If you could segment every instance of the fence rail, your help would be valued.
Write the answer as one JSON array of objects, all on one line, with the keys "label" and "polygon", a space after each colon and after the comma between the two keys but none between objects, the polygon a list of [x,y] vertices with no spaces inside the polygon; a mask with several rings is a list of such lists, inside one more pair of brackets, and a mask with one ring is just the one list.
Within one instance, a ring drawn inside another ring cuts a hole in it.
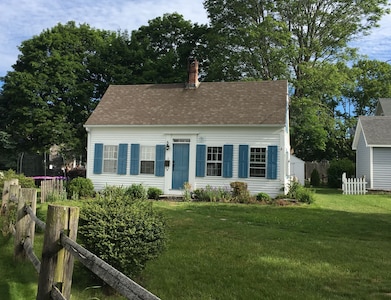
[{"label": "fence rail", "polygon": [[346,177],[346,173],[343,173],[342,178],[342,186],[343,194],[355,195],[360,194],[366,194],[367,192],[366,185],[367,183],[364,175],[362,178],[348,178]]},{"label": "fence rail", "polygon": [[[25,191],[18,186],[19,191],[15,191],[14,182],[11,185],[9,182],[6,190],[6,202],[3,195],[2,211],[4,207],[7,214],[7,205],[12,197],[16,198],[18,208],[17,211],[17,219],[15,237],[15,249],[14,254],[16,258],[28,258],[32,263],[35,269],[39,274],[38,290],[36,300],[46,300],[53,299],[66,300],[70,298],[71,286],[71,281],[73,270],[73,258],[77,259],[94,273],[108,284],[115,290],[128,299],[141,300],[159,300],[159,298],[95,255],[80,245],[76,243],[77,227],[79,213],[78,208],[72,207],[48,205],[47,224],[35,216],[36,200],[36,192]],[[42,255],[42,263],[34,253],[33,244],[33,233],[36,225],[45,231]],[[31,199],[27,199],[29,195],[33,195]],[[67,232],[68,236],[63,233]]]}]

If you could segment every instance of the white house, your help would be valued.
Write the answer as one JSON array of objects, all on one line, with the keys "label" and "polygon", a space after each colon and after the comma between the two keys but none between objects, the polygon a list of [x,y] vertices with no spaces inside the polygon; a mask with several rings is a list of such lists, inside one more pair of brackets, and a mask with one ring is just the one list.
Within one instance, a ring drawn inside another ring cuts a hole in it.
[{"label": "white house", "polygon": [[356,152],[356,177],[360,177],[365,176],[368,183],[368,189],[381,190],[391,190],[391,104],[391,99],[384,98],[379,100],[377,108],[374,116],[359,116],[352,147]]},{"label": "white house", "polygon": [[189,182],[193,189],[208,186],[229,188],[231,182],[238,181],[246,182],[251,193],[265,192],[273,197],[287,189],[290,172],[289,168],[290,152],[288,113],[288,81],[220,82],[198,82],[198,62],[193,60],[189,69],[189,81],[182,84],[110,85],[97,107],[84,125],[88,133],[87,150],[87,177],[91,179],[96,189],[100,190],[107,185],[129,186],[134,183],[140,183],[147,187],[158,187],[166,194],[181,194],[185,182]]}]

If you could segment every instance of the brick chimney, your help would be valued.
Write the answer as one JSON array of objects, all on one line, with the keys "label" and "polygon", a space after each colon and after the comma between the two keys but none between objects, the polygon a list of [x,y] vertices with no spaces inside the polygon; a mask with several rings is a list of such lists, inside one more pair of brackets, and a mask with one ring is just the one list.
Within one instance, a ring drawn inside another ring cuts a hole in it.
[{"label": "brick chimney", "polygon": [[188,81],[186,84],[186,88],[189,89],[197,89],[200,84],[200,82],[198,80],[198,63],[197,59],[191,57],[188,61]]}]

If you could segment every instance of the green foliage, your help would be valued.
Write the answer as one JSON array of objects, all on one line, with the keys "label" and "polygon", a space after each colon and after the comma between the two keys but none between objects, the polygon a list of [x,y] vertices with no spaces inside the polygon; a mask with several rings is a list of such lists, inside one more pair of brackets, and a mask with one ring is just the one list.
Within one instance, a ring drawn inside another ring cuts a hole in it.
[{"label": "green foliage", "polygon": [[288,192],[287,197],[294,199],[300,202],[310,204],[314,202],[315,200],[315,196],[314,192],[307,188],[306,188],[296,181],[291,181]]},{"label": "green foliage", "polygon": [[233,199],[230,189],[220,187],[216,188],[211,187],[213,186],[208,185],[204,188],[199,188],[195,190],[194,189],[194,194],[195,198],[197,201],[210,202],[231,202]]},{"label": "green foliage", "polygon": [[320,176],[318,171],[315,167],[311,173],[310,181],[312,186],[315,187],[319,187],[321,182],[320,181]]},{"label": "green foliage", "polygon": [[146,200],[147,198],[147,189],[141,184],[136,184],[134,183],[129,187],[125,189],[125,196],[130,197],[130,199],[139,199]]},{"label": "green foliage", "polygon": [[193,25],[190,21],[184,20],[183,16],[177,13],[165,14],[161,17],[155,18],[149,21],[147,26],[141,26],[139,29],[132,32],[131,42],[130,46],[133,56],[132,64],[133,68],[131,83],[164,83],[185,82],[187,79],[187,66],[189,56],[196,54],[198,48],[205,44],[205,40],[201,39],[206,31],[206,26]]},{"label": "green foliage", "polygon": [[[134,276],[139,274],[145,267],[147,261],[157,257],[163,250],[165,246],[165,222],[161,214],[155,211],[152,206],[152,202],[136,199],[132,199],[129,194],[123,196],[116,187],[116,189],[110,188],[110,192],[101,194],[100,199],[88,201],[81,211],[79,231],[80,238],[85,247],[114,267],[118,269],[128,276]],[[127,194],[125,190],[123,194]]]},{"label": "green foliage", "polygon": [[68,197],[75,199],[90,197],[92,197],[94,193],[94,187],[92,182],[90,179],[81,177],[77,177],[73,179],[67,184],[67,189]]},{"label": "green foliage", "polygon": [[[94,29],[85,24],[77,25],[73,21],[65,24],[59,24],[28,40],[23,41],[20,47],[21,54],[13,68],[4,78],[4,83],[0,105],[0,110],[4,109],[8,113],[0,121],[0,125],[6,125],[12,138],[8,141],[24,141],[16,144],[16,151],[41,151],[54,144],[61,145],[63,154],[74,155],[84,154],[86,135],[83,125],[86,120],[107,88],[118,76],[101,76],[102,72],[111,72],[115,67],[115,62],[110,61],[110,66],[101,54],[105,48],[110,48],[114,40],[123,38],[107,31]],[[127,57],[119,57],[122,65]],[[123,43],[123,47],[127,47],[127,43]],[[96,70],[96,66],[100,66],[100,70]]]},{"label": "green foliage", "polygon": [[260,202],[267,202],[271,201],[271,198],[267,193],[261,192],[256,195],[256,200]]},{"label": "green foliage", "polygon": [[163,192],[161,189],[154,187],[149,187],[147,191],[147,195],[148,199],[159,200],[160,196],[164,193]]},{"label": "green foliage", "polygon": [[11,170],[5,171],[1,171],[0,174],[0,194],[2,194],[3,189],[4,185],[4,181],[7,181],[13,179],[18,179],[19,183],[19,185],[23,188],[36,188],[34,180],[31,178],[27,177],[23,174],[16,174],[15,171],[10,169]]},{"label": "green foliage", "polygon": [[347,159],[335,159],[330,162],[330,166],[327,172],[328,174],[328,183],[329,187],[338,188],[340,188],[342,184],[342,175],[345,171],[348,178],[355,175],[355,165],[351,160]]},{"label": "green foliage", "polygon": [[376,108],[379,98],[386,98],[391,97],[391,65],[387,62],[372,60],[358,60],[353,66],[351,70],[351,76],[357,79],[344,89],[345,96],[350,100],[354,107],[354,112],[356,116],[373,114]]}]

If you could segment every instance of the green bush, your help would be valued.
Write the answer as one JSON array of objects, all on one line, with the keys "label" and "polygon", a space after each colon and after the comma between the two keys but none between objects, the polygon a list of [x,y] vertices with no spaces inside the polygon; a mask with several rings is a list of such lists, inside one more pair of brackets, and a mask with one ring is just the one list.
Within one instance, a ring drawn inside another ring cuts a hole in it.
[{"label": "green bush", "polygon": [[81,210],[79,228],[79,236],[82,243],[85,247],[117,269],[121,271],[128,276],[137,276],[145,268],[147,261],[157,257],[165,249],[165,222],[161,214],[155,211],[152,206],[153,202],[146,201],[137,199],[133,199],[129,196],[121,196],[116,192],[107,197],[103,192],[97,200],[89,200]]},{"label": "green bush", "polygon": [[267,193],[261,192],[256,195],[256,200],[260,202],[267,202],[271,201],[271,198]]},{"label": "green bush", "polygon": [[347,177],[351,177],[355,175],[355,164],[351,160],[344,158],[346,159],[334,160],[330,161],[330,166],[327,172],[328,174],[328,183],[329,187],[336,188],[341,188],[342,184],[342,175],[345,171],[347,176]]},{"label": "green bush", "polygon": [[132,199],[141,199],[146,200],[147,198],[147,189],[141,184],[132,184],[131,186],[125,189],[125,195],[131,198]]},{"label": "green bush", "polygon": [[77,177],[73,179],[67,184],[67,189],[68,197],[73,199],[77,199],[91,197],[94,195],[94,187],[92,182],[90,179],[81,177]]},{"label": "green bush", "polygon": [[290,184],[289,189],[289,193],[288,191],[287,197],[297,200],[299,202],[310,204],[314,202],[315,200],[314,192],[307,188],[306,188],[296,181],[292,181]]},{"label": "green bush", "polygon": [[163,193],[164,192],[160,189],[155,187],[150,187],[149,189],[148,187],[147,193],[148,199],[151,199],[158,200]]},{"label": "green bush", "polygon": [[313,171],[311,173],[310,181],[311,185],[315,187],[319,187],[321,182],[320,181],[320,177],[319,173],[317,169],[313,169]]},{"label": "green bush", "polygon": [[23,174],[16,174],[14,170],[9,170],[7,171],[1,171],[0,176],[0,194],[2,194],[4,185],[4,182],[13,179],[18,179],[19,181],[19,185],[23,188],[36,188],[35,183],[33,178],[27,177]]}]

